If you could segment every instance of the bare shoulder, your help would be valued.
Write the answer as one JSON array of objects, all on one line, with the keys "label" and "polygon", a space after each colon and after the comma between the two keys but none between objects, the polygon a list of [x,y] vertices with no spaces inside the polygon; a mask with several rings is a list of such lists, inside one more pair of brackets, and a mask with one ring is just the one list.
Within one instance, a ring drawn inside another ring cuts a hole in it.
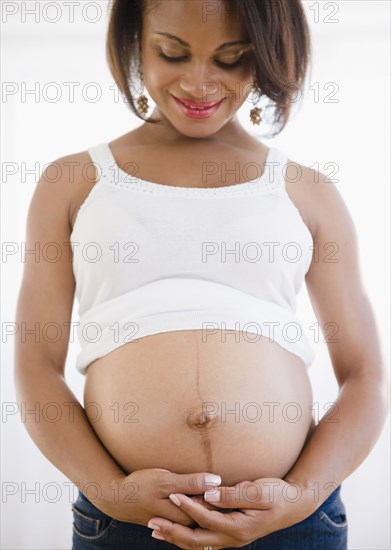
[{"label": "bare shoulder", "polygon": [[314,240],[319,240],[319,237],[333,227],[335,231],[339,225],[340,231],[352,224],[351,216],[340,192],[336,186],[324,173],[304,165],[298,163],[289,159],[286,166],[285,177],[286,190],[291,200],[299,210],[300,214],[310,231]]},{"label": "bare shoulder", "polygon": [[62,211],[67,210],[67,218],[72,228],[72,213],[77,206],[80,200],[84,200],[83,196],[89,193],[96,180],[96,170],[87,151],[82,151],[69,154],[58,158],[48,163],[42,173],[35,191],[35,195],[34,200],[37,200],[49,209],[61,208]]},{"label": "bare shoulder", "polygon": [[71,232],[78,209],[90,192],[96,181],[97,174],[96,169],[87,150],[84,151],[75,152],[59,158],[50,163],[42,175],[42,180],[48,182],[54,182],[59,185],[51,186],[51,191],[46,193],[46,200],[51,201],[56,198],[63,201],[67,208],[67,217]]}]

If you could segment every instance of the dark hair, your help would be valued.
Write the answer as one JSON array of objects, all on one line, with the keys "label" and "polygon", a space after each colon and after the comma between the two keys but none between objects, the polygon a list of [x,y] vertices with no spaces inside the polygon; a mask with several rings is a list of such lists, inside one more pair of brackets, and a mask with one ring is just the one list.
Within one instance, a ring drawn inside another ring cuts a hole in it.
[{"label": "dark hair", "polygon": [[[223,0],[237,10],[242,18],[250,40],[252,44],[255,63],[254,70],[254,85],[258,99],[267,96],[274,108],[273,123],[278,126],[275,136],[286,126],[293,104],[302,90],[305,80],[311,53],[310,33],[301,0]],[[140,47],[141,41],[143,16],[153,10],[160,0],[111,0],[111,10],[106,41],[106,55],[110,70],[123,96],[136,116],[146,122],[155,123],[160,121],[145,118],[139,113],[132,94],[139,90]]]}]

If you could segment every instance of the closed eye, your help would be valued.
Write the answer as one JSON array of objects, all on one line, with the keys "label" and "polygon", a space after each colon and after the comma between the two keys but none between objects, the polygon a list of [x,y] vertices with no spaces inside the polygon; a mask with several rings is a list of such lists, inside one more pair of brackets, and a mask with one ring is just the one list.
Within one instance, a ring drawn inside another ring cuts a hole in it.
[{"label": "closed eye", "polygon": [[[176,63],[182,62],[186,60],[187,58],[186,56],[176,57],[171,57],[166,55],[162,52],[160,51],[158,55],[165,60],[169,62]],[[216,60],[215,63],[219,66],[223,68],[228,69],[234,68],[240,65],[241,64],[243,55],[235,62],[230,64],[226,63]]]}]

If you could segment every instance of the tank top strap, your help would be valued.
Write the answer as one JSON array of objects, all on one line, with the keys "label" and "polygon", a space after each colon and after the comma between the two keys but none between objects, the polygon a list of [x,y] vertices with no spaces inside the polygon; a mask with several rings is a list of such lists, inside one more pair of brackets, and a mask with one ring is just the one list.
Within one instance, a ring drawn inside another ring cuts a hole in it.
[{"label": "tank top strap", "polygon": [[98,171],[98,181],[103,175],[107,178],[111,176],[117,165],[116,164],[115,159],[107,142],[103,142],[95,145],[89,148],[88,151],[89,154]]},{"label": "tank top strap", "polygon": [[267,157],[265,165],[265,170],[268,175],[268,180],[273,184],[273,188],[282,192],[286,190],[285,185],[286,170],[288,159],[287,155],[281,150],[275,147],[271,147]]}]

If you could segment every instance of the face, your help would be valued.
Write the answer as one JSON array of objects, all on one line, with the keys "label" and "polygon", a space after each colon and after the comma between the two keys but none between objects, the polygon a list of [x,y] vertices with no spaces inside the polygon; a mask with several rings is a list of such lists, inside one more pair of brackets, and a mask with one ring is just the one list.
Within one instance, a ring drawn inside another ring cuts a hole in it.
[{"label": "face", "polygon": [[[251,91],[253,84],[253,57],[252,48],[244,24],[240,21],[238,13],[233,13],[223,0],[160,0],[155,9],[144,16],[141,49],[141,59],[145,86],[156,105],[152,118],[163,119],[159,132],[163,128],[173,135],[203,138],[215,134],[234,121],[236,112],[244,102]],[[194,105],[198,108],[192,109],[190,105]]]}]

